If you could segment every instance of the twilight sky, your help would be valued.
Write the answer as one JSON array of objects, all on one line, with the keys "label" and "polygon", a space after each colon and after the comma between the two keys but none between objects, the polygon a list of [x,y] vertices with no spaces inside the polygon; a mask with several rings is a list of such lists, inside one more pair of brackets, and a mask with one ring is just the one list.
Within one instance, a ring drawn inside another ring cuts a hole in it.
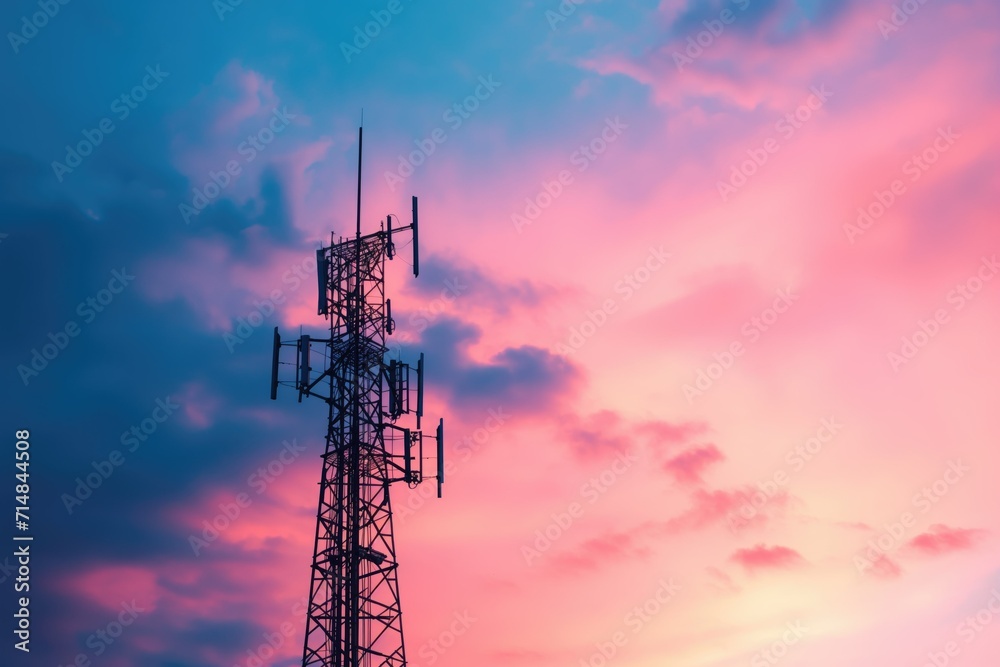
[{"label": "twilight sky", "polygon": [[[681,0],[299,3],[226,0],[162,3],[13,0],[0,8],[0,75],[7,102],[0,109],[0,275],[6,288],[0,336],[6,497],[14,496],[14,431],[31,430],[31,654],[13,651],[14,547],[0,549],[4,665],[189,667],[299,664],[326,406],[268,399],[270,329],[317,331],[314,249],[353,227],[357,126],[365,109],[365,231],[392,211],[408,222],[410,195],[421,198],[421,277],[413,280],[402,252],[388,278],[400,349],[427,354],[428,415],[446,417],[450,468],[442,501],[430,485],[393,492],[407,652],[413,666],[727,667],[868,665],[994,667],[1000,652],[1000,448],[1000,351],[1000,7],[990,1]],[[0,541],[16,533],[10,516]]]}]

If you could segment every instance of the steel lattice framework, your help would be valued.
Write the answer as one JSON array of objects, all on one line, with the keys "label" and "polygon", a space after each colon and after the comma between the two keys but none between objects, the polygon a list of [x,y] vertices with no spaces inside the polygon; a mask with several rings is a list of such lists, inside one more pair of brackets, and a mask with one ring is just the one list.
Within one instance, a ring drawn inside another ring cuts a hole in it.
[{"label": "steel lattice framework", "polygon": [[[368,667],[404,667],[406,663],[389,487],[402,480],[413,486],[423,481],[423,436],[419,429],[422,415],[423,354],[416,369],[396,360],[387,361],[386,336],[392,332],[391,302],[385,297],[385,260],[394,257],[393,236],[405,231],[413,232],[414,274],[420,273],[417,249],[417,198],[413,198],[413,223],[393,230],[391,215],[382,230],[364,236],[360,235],[360,138],[359,134],[358,230],[356,236],[317,250],[319,313],[329,317],[329,338],[304,337],[283,343],[275,327],[271,397],[275,398],[278,384],[293,386],[303,396],[320,397],[329,403],[329,419],[322,468],[303,657],[303,666]],[[282,382],[279,378],[281,349],[295,347],[295,380]],[[438,496],[443,482],[443,419],[436,433]],[[416,414],[416,430],[398,426],[398,418],[411,412]],[[312,364],[321,358],[323,371],[314,375]],[[412,395],[417,405],[410,409]]]}]

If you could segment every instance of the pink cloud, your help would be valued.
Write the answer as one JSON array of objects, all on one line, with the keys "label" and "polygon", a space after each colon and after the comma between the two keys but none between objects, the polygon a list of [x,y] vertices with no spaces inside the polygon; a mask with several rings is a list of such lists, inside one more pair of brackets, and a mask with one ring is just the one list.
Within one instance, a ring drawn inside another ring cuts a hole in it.
[{"label": "pink cloud", "polygon": [[[741,525],[749,524],[760,525],[767,521],[767,514],[759,511],[748,521],[738,514],[743,506],[756,507],[753,503],[753,496],[760,492],[756,487],[748,486],[730,491],[721,490],[711,491],[697,489],[691,494],[692,504],[687,510],[663,523],[663,529],[668,533],[676,533],[700,529],[732,517],[738,517]],[[784,491],[780,491],[768,501],[768,506],[781,509],[788,505],[788,494]]]},{"label": "pink cloud", "polygon": [[891,558],[887,555],[881,554],[871,562],[871,567],[869,571],[872,575],[882,579],[898,579],[902,574],[902,568]]},{"label": "pink cloud", "polygon": [[787,569],[801,565],[805,562],[801,555],[796,551],[790,548],[781,546],[768,547],[763,544],[759,544],[751,548],[739,549],[730,556],[730,560],[742,565],[748,571],[754,571],[760,569]]},{"label": "pink cloud", "polygon": [[189,424],[196,429],[201,430],[211,427],[215,421],[215,417],[223,406],[221,397],[212,394],[204,382],[195,381],[186,384],[180,391],[177,401],[181,406],[182,411]]},{"label": "pink cloud", "polygon": [[713,566],[709,566],[704,569],[709,575],[711,585],[720,590],[730,593],[738,593],[741,589],[727,573],[719,568]]},{"label": "pink cloud", "polygon": [[141,606],[154,607],[159,596],[157,576],[154,572],[140,566],[104,564],[100,564],[83,572],[77,572],[71,581],[66,583],[78,595],[109,610],[116,610],[122,603],[136,599]]},{"label": "pink cloud", "polygon": [[558,554],[551,560],[551,567],[561,572],[570,573],[593,570],[608,564],[639,557],[645,557],[652,553],[651,549],[640,544],[635,533],[616,532],[590,539],[568,552]]},{"label": "pink cloud", "polygon": [[664,470],[673,476],[676,481],[687,484],[702,483],[702,472],[714,463],[725,460],[724,454],[713,444],[709,444],[692,448],[667,461],[663,466]]},{"label": "pink cloud", "polygon": [[684,292],[643,315],[639,329],[650,339],[680,341],[690,338],[703,340],[706,336],[725,344],[740,332],[733,327],[744,318],[757,313],[763,305],[774,299],[773,291],[769,291],[758,284],[760,278],[750,266],[741,264],[715,267],[684,278]]},{"label": "pink cloud", "polygon": [[247,337],[245,328],[239,339],[223,338],[224,333],[233,334],[240,325],[239,320],[252,321],[251,335],[266,336],[272,326],[293,321],[296,325],[316,319],[315,252],[308,249],[294,250],[277,244],[257,226],[243,230],[241,237],[246,249],[239,255],[221,238],[194,238],[183,243],[183,252],[173,257],[158,257],[147,260],[141,267],[143,278],[140,288],[149,302],[160,303],[181,300],[198,316],[200,326],[209,331],[218,333],[221,349],[233,352],[242,348]]},{"label": "pink cloud", "polygon": [[984,531],[972,529],[961,529],[951,528],[943,524],[935,524],[930,527],[929,531],[916,536],[908,542],[908,547],[918,552],[929,555],[939,555],[952,552],[973,549]]},{"label": "pink cloud", "polygon": [[628,451],[632,445],[631,439],[621,431],[623,420],[617,413],[606,410],[585,417],[570,425],[566,433],[567,438],[576,453],[583,458],[600,457],[608,453],[614,453]]},{"label": "pink cloud", "polygon": [[635,422],[624,419],[619,413],[611,410],[602,410],[582,417],[571,413],[564,416],[562,427],[564,436],[577,456],[583,460],[601,459],[610,454],[632,451],[643,445],[654,452],[668,451],[687,441],[692,437],[705,431],[706,425],[693,422],[682,422],[674,423],[663,420],[650,420]]},{"label": "pink cloud", "polygon": [[693,436],[701,434],[708,430],[707,423],[690,421],[678,423],[671,423],[663,421],[646,421],[639,424],[636,429],[637,433],[647,437],[652,448],[662,450],[666,450],[686,441]]}]

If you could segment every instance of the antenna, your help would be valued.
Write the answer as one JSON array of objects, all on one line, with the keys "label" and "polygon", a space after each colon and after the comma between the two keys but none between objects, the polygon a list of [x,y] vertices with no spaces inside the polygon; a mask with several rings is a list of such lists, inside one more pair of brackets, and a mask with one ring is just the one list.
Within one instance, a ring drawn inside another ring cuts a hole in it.
[{"label": "antenna", "polygon": [[388,259],[392,260],[394,257],[394,245],[392,241],[392,216],[390,213],[387,217],[387,235],[386,237],[387,241],[386,250]]},{"label": "antenna", "polygon": [[444,480],[444,433],[443,418],[441,418],[438,424],[436,438],[437,442],[437,497],[442,498],[442,487]]},{"label": "antenna", "polygon": [[421,419],[423,415],[423,393],[424,359],[424,353],[420,353],[417,370],[417,381],[418,385],[417,390],[417,406],[416,410],[417,428],[419,431]]},{"label": "antenna", "polygon": [[[296,355],[295,378],[294,376],[295,385],[298,389],[298,402],[301,403],[303,395],[302,386],[299,380],[299,370],[301,366],[302,353],[301,346],[301,339],[295,344]],[[301,325],[300,327],[300,336],[301,334]]]},{"label": "antenna", "polygon": [[419,275],[419,264],[418,241],[418,205],[417,196],[412,196],[412,220],[413,242],[413,272],[415,277]]},{"label": "antenna", "polygon": [[301,391],[308,393],[310,378],[309,374],[310,370],[310,335],[302,335],[300,339],[301,358],[300,377]]},{"label": "antenna", "polygon": [[329,263],[326,258],[326,254],[323,248],[316,249],[318,289],[318,315],[329,315],[329,309],[328,296],[326,286],[328,275]]},{"label": "antenna", "polygon": [[412,482],[412,437],[410,429],[404,429],[404,471],[407,483]]},{"label": "antenna", "polygon": [[362,182],[362,158],[363,136],[363,109],[362,111],[362,124],[359,128],[358,168],[357,191],[357,218],[356,236],[359,240],[361,236],[361,204]]},{"label": "antenna", "polygon": [[397,407],[398,402],[397,395],[398,390],[397,383],[397,369],[398,363],[395,359],[391,359],[389,364],[388,371],[389,407],[389,414],[394,417],[398,416]]},{"label": "antenna", "polygon": [[278,327],[274,327],[273,348],[270,396],[271,400],[276,400],[277,396],[278,375],[279,363],[279,354],[281,343]]},{"label": "antenna", "polygon": [[386,309],[385,326],[387,335],[391,335],[394,330],[394,323],[392,317],[391,303],[391,299],[386,298]]}]

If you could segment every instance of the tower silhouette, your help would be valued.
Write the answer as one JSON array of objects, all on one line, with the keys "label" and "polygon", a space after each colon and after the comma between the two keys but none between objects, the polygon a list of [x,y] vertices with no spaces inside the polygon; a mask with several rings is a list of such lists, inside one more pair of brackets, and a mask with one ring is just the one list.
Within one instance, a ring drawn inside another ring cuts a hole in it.
[{"label": "tower silhouette", "polygon": [[[329,338],[316,338],[306,335],[283,343],[275,326],[272,365],[271,398],[276,399],[279,384],[297,389],[300,402],[303,396],[323,398],[330,406],[321,477],[302,664],[342,667],[406,666],[390,493],[390,484],[403,481],[412,487],[425,480],[422,430],[424,362],[421,353],[416,368],[387,356],[386,338],[394,329],[390,302],[385,293],[385,260],[395,257],[394,237],[407,232],[412,234],[414,276],[419,275],[417,197],[412,198],[412,223],[393,228],[391,215],[379,231],[361,235],[361,176],[363,129],[359,128],[357,223],[355,238],[343,238],[317,250],[318,312],[330,321]],[[438,498],[444,479],[443,418],[435,431],[437,474]],[[290,381],[280,379],[282,365],[294,365],[296,375]],[[405,415],[415,415],[415,429],[403,427],[398,421]],[[282,352],[295,349],[295,362],[281,362]]]}]

